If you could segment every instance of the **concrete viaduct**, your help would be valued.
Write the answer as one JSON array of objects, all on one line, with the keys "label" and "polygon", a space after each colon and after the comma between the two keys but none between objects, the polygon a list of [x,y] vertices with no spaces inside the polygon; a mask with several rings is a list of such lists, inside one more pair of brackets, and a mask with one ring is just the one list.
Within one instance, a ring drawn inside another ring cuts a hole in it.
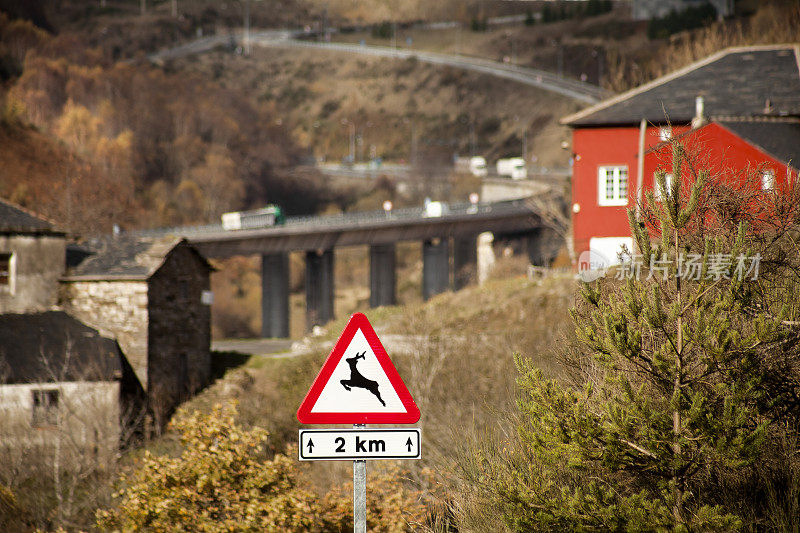
[{"label": "concrete viaduct", "polygon": [[354,213],[338,215],[309,217],[289,217],[284,225],[253,229],[226,231],[219,225],[200,226],[159,230],[158,234],[172,234],[184,236],[207,258],[222,258],[240,255],[260,255],[262,259],[262,337],[289,337],[289,252],[304,251],[306,263],[306,327],[323,324],[334,318],[334,248],[343,246],[370,245],[370,307],[396,304],[395,247],[399,241],[422,241],[423,269],[422,293],[425,300],[452,287],[459,289],[469,280],[463,273],[477,261],[477,235],[488,231],[503,235],[516,235],[527,240],[531,259],[536,263],[537,244],[544,229],[539,216],[522,200],[487,204],[450,206],[439,216],[426,216],[422,208],[399,209],[388,212]]}]

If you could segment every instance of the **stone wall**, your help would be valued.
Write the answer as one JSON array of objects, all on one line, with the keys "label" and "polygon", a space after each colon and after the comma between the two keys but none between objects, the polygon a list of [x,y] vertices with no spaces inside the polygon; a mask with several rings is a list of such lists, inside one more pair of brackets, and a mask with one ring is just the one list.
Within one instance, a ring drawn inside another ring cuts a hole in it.
[{"label": "stone wall", "polygon": [[[0,385],[0,434],[4,443],[0,450],[0,460],[5,464],[25,465],[38,459],[43,449],[52,449],[58,440],[62,464],[63,469],[86,465],[78,464],[88,461],[102,467],[114,461],[119,451],[120,437],[120,387],[117,381],[105,382],[73,382]],[[34,391],[57,391],[57,412],[51,423],[34,423]]]},{"label": "stone wall", "polygon": [[147,281],[67,281],[62,284],[60,300],[64,310],[83,322],[99,331],[101,335],[116,339],[144,389],[148,389],[148,292]]},{"label": "stone wall", "polygon": [[39,312],[52,309],[57,304],[58,282],[63,273],[65,265],[65,240],[63,236],[38,235],[0,235],[0,252],[12,254],[11,281],[9,285],[0,286],[0,313],[20,313]]},{"label": "stone wall", "polygon": [[149,393],[157,425],[163,424],[170,415],[177,404],[187,399],[199,389],[207,384],[210,378],[210,306],[202,303],[202,293],[210,290],[210,267],[186,242],[178,245],[168,254],[161,268],[149,279],[149,361],[150,369]]},{"label": "stone wall", "polygon": [[530,180],[513,180],[505,178],[484,178],[481,183],[481,189],[480,198],[482,202],[498,202],[502,201],[526,198],[546,192],[550,187],[543,182]]}]

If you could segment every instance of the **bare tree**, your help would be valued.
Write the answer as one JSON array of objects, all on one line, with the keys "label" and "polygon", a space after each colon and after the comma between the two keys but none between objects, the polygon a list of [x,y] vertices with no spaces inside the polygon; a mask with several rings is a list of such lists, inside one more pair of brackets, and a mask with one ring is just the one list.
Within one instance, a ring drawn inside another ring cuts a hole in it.
[{"label": "bare tree", "polygon": [[78,357],[75,339],[68,336],[63,345],[64,354],[50,354],[41,343],[37,359],[42,371],[38,383],[12,385],[3,392],[3,404],[7,411],[1,422],[3,438],[0,448],[0,485],[18,494],[20,507],[28,513],[33,526],[43,529],[85,527],[91,524],[94,509],[108,503],[111,484],[115,477],[120,444],[132,438],[145,414],[146,403],[129,402],[121,404],[121,385],[100,362],[85,363]]},{"label": "bare tree", "polygon": [[539,216],[543,224],[554,231],[564,240],[571,264],[576,265],[577,259],[574,249],[572,226],[572,219],[569,207],[570,187],[568,180],[553,186],[548,192],[532,196],[526,200],[526,204]]}]

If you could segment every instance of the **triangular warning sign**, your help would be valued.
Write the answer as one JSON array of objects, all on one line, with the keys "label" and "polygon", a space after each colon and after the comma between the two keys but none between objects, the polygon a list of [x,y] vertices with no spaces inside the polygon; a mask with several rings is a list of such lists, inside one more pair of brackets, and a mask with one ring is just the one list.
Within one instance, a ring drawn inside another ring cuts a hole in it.
[{"label": "triangular warning sign", "polygon": [[307,424],[393,424],[416,423],[420,417],[420,412],[364,313],[356,313],[351,318],[321,369],[297,412],[298,421]]}]

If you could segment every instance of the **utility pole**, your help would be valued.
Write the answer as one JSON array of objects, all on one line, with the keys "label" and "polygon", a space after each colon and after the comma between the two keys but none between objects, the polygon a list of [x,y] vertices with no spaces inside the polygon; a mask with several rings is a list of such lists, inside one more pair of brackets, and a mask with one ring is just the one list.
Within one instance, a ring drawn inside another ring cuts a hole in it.
[{"label": "utility pole", "polygon": [[321,23],[321,30],[318,39],[321,42],[326,41],[327,35],[327,21],[328,7],[327,2],[324,8]]},{"label": "utility pole", "polygon": [[527,165],[527,127],[523,130],[523,159],[525,162],[526,167]]},{"label": "utility pole", "polygon": [[516,42],[515,38],[512,34],[510,38],[511,40],[511,64],[516,64],[517,60],[516,59],[517,52],[516,54]]},{"label": "utility pole", "polygon": [[355,163],[355,126],[354,122],[346,118],[341,119],[341,124],[349,126],[349,154],[350,164]]},{"label": "utility pole", "polygon": [[354,164],[355,160],[355,127],[354,123],[350,122],[350,159]]},{"label": "utility pole", "polygon": [[601,52],[598,52],[598,78],[597,85],[602,87],[603,77],[604,73],[603,69],[604,65],[604,58]]},{"label": "utility pole", "polygon": [[411,155],[410,153],[411,164],[413,167],[416,163],[417,159],[418,144],[416,128],[416,123],[412,120],[411,127]]},{"label": "utility pole", "polygon": [[474,123],[474,119],[471,119],[469,127],[470,139],[470,155],[475,156],[476,143],[475,134]]}]

